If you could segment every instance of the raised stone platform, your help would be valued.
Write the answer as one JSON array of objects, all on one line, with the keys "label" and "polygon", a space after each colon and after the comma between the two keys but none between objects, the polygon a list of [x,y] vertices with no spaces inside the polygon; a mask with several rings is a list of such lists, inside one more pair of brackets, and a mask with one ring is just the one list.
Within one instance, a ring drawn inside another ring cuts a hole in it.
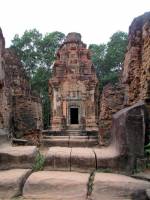
[{"label": "raised stone platform", "polygon": [[45,136],[98,136],[98,131],[84,131],[78,130],[68,129],[65,131],[60,131],[46,130],[42,130],[42,134]]},{"label": "raised stone platform", "polygon": [[71,148],[61,147],[51,147],[47,153],[45,163],[45,170],[61,170],[70,171],[71,169]]},{"label": "raised stone platform", "polygon": [[95,155],[93,149],[89,148],[72,148],[71,155],[71,171],[81,171],[86,172],[84,171],[88,172],[87,171],[89,172],[92,171],[96,169],[96,162]]},{"label": "raised stone platform", "polygon": [[103,200],[134,200],[145,200],[149,199],[147,197],[146,191],[149,187],[150,189],[150,183],[146,181],[143,181],[139,180],[126,176],[118,174],[104,173],[96,173],[93,184],[93,190],[92,192],[91,199],[98,200],[102,199]]},{"label": "raised stone platform", "polygon": [[[19,168],[8,170],[0,170],[0,199],[10,200],[11,198],[20,196],[20,199],[33,199],[58,200],[62,199],[69,200],[100,200],[98,199],[107,200],[147,200],[150,192],[149,171],[146,173],[141,173],[136,175],[137,179],[131,177],[118,174],[108,173],[100,173],[96,170],[100,168],[106,169],[106,165],[113,169],[117,168],[117,163],[118,154],[113,147],[103,148],[99,149],[93,148],[83,148],[51,147],[47,153],[46,158],[44,171],[34,172],[32,174],[31,169],[18,169],[20,168],[29,166],[32,167],[35,160],[35,156],[37,151],[37,147],[11,147],[7,146],[7,148],[0,148],[0,152],[5,154],[2,160],[0,156],[0,166],[8,165],[10,169],[15,167]],[[9,163],[6,162],[8,159],[7,155],[12,156]],[[139,178],[145,179],[147,180],[138,180]],[[91,172],[89,173],[78,173],[81,172]],[[58,171],[60,170],[66,170],[64,171]],[[32,156],[32,163],[31,161]]]},{"label": "raised stone platform", "polygon": [[33,167],[38,150],[37,147],[33,146],[21,146],[17,147],[8,146],[4,147],[1,147],[0,150],[0,170],[3,170],[15,168],[29,168],[31,169]]},{"label": "raised stone platform", "polygon": [[142,180],[146,180],[150,182],[150,168],[148,169],[143,172],[135,173],[137,174],[132,175],[132,177],[137,178]]},{"label": "raised stone platform", "polygon": [[36,172],[31,175],[27,180],[23,189],[23,196],[28,199],[39,199],[58,200],[62,200],[60,199],[69,200],[86,200],[87,190],[87,186],[88,182],[89,174],[84,173],[70,172],[43,171],[41,172]]},{"label": "raised stone platform", "polygon": [[110,146],[108,147],[98,148],[94,148],[95,156],[96,156],[97,168],[102,168],[107,169],[105,168],[117,169],[119,170],[120,169],[120,165],[119,165],[118,161],[120,157],[119,153],[115,147],[114,146]]},{"label": "raised stone platform", "polygon": [[72,135],[68,136],[44,136],[44,137],[41,141],[43,145],[49,147],[53,146],[68,147],[93,147],[98,145],[98,140],[97,136],[81,136],[75,135]]},{"label": "raised stone platform", "polygon": [[0,171],[0,199],[4,199],[7,200],[17,196],[22,195],[22,188],[25,182],[29,175],[30,175],[31,171],[30,169],[13,169],[9,170],[6,170]]},{"label": "raised stone platform", "polygon": [[112,147],[99,148],[95,148],[73,147],[72,148],[68,147],[50,147],[46,155],[45,164],[45,169],[48,170],[58,170],[73,171],[86,172],[90,172],[96,169],[104,169],[109,168],[112,170],[116,171],[120,171],[122,170],[119,163],[120,157],[120,156],[116,149]]}]

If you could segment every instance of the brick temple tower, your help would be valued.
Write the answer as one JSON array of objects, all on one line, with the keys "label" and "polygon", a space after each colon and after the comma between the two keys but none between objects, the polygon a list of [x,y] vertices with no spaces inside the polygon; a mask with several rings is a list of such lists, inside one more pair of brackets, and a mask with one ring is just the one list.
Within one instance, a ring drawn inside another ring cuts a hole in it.
[{"label": "brick temple tower", "polygon": [[68,34],[66,38],[56,53],[56,59],[53,66],[53,73],[52,77],[49,81],[49,91],[51,102],[52,110],[51,127],[53,131],[60,131],[64,130],[68,131],[72,130],[81,131],[97,131],[97,123],[96,125],[97,117],[96,113],[97,107],[96,100],[98,80],[97,79],[95,70],[91,60],[91,57],[89,49],[87,49],[85,44],[81,40],[81,34],[72,32]]}]

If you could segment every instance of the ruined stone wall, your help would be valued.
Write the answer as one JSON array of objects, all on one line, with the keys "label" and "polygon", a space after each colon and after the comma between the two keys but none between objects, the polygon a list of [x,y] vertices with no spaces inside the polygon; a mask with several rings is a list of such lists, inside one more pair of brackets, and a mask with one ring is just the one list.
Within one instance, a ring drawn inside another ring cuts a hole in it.
[{"label": "ruined stone wall", "polygon": [[30,96],[26,96],[20,95],[22,96],[15,96],[13,100],[13,113],[14,119],[13,117],[14,130],[16,137],[21,136],[20,131],[20,129],[22,133],[25,133],[32,130],[38,129],[42,129],[42,111],[40,99],[37,97]]},{"label": "ruined stone wall", "polygon": [[139,100],[143,100],[148,97],[149,97],[150,93],[149,94],[150,80],[150,28],[150,11],[149,13],[145,13],[145,14],[134,19],[129,29],[129,39],[126,56],[125,57],[123,72],[122,82],[124,83],[125,87],[125,102],[124,102],[126,106],[132,105],[139,101]]},{"label": "ruined stone wall", "polygon": [[112,115],[118,111],[124,108],[135,104],[140,100],[150,99],[150,12],[145,14],[134,19],[129,29],[127,52],[126,54],[123,67],[123,71],[121,77],[121,83],[115,86],[108,85],[104,87],[100,100],[100,115],[99,119],[100,133],[102,135],[109,135],[112,123]]},{"label": "ruined stone wall", "polygon": [[103,91],[100,100],[100,106],[99,123],[99,134],[103,136],[106,141],[108,142],[109,138],[110,140],[110,135],[112,123],[112,117],[117,111],[121,110],[124,106],[123,104],[124,100],[124,89],[123,85],[119,84],[114,85],[108,84],[103,89]]},{"label": "ruined stone wall", "polygon": [[0,129],[4,129],[7,130],[11,127],[9,126],[11,111],[11,98],[10,94],[8,90],[8,87],[6,87],[6,81],[5,83],[6,78],[5,69],[5,63],[4,56],[3,56],[5,52],[5,40],[2,33],[1,28],[0,31]]},{"label": "ruined stone wall", "polygon": [[10,132],[14,132],[16,135],[20,135],[26,131],[33,129],[42,129],[42,108],[40,98],[33,95],[30,87],[28,78],[24,69],[19,59],[11,49],[5,49],[5,41],[1,30],[0,33],[0,128],[6,129]]}]

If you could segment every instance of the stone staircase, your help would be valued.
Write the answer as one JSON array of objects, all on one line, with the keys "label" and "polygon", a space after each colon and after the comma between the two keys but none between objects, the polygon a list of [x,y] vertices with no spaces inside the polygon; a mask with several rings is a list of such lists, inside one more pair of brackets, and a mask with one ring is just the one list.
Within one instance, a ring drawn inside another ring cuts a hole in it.
[{"label": "stone staircase", "polygon": [[98,145],[98,137],[96,136],[82,136],[74,135],[71,135],[67,136],[44,136],[42,140],[41,139],[41,144],[42,142],[43,146],[49,147],[53,146],[70,147],[93,147]]},{"label": "stone staircase", "polygon": [[[146,126],[137,126],[137,122],[141,123],[143,112],[141,112],[144,105],[140,103],[117,113],[114,117],[115,120],[113,125],[112,136],[113,137],[111,145],[107,147],[99,147],[94,144],[90,144],[91,140],[97,141],[96,135],[92,134],[80,135],[68,135],[60,136],[60,132],[50,133],[51,134],[45,133],[43,139],[43,147],[39,149],[34,146],[12,146],[7,142],[6,135],[1,134],[0,151],[0,199],[4,199],[9,200],[20,196],[20,200],[24,199],[33,200],[31,199],[64,200],[146,200],[150,199],[150,170],[144,172],[144,175],[135,175],[135,178],[129,176],[135,167],[136,158],[142,158],[139,156],[143,155],[143,151],[141,151],[141,147],[143,139],[143,132],[140,131]],[[34,171],[36,165],[41,167],[42,171]]]},{"label": "stone staircase", "polygon": [[32,200],[30,199],[65,200],[91,200],[89,199],[98,200],[113,200],[120,199],[118,200],[132,199],[136,195],[139,197],[134,199],[144,200],[148,199],[149,190],[150,186],[150,182],[137,179],[122,175],[109,173],[99,173],[97,170],[101,168],[105,169],[110,167],[114,170],[118,168],[118,153],[114,147],[102,148],[68,147],[51,147],[42,155],[46,158],[43,167],[43,171],[33,172],[33,167],[36,159],[36,164],[39,164],[40,160],[37,161],[37,155],[39,155],[39,150],[34,146],[12,146],[0,146],[0,199],[4,199],[8,200],[16,197],[21,200],[24,199]]},{"label": "stone staircase", "polygon": [[42,145],[48,147],[58,146],[65,147],[94,147],[98,145],[98,133],[96,132],[92,133],[84,132],[86,133],[81,133],[81,131],[77,129],[69,129],[64,133],[58,132],[47,131],[43,131],[43,137],[41,141]]}]

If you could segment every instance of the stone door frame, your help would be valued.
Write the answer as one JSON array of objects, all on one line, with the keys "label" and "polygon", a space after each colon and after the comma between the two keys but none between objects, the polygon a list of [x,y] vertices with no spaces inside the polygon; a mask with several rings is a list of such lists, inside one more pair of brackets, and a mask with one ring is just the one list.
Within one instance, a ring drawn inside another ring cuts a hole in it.
[{"label": "stone door frame", "polygon": [[[77,104],[79,103],[70,103],[68,106],[67,119],[67,125],[71,126],[76,125],[80,125],[81,109],[81,106]],[[71,124],[71,117],[70,119],[71,113],[70,114],[71,108],[78,108],[78,124]]]}]

